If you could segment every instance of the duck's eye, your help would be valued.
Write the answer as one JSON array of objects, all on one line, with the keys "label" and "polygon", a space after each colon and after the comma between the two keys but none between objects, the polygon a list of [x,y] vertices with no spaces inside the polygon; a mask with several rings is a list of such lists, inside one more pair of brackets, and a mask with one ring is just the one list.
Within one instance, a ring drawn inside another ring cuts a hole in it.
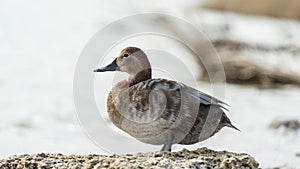
[{"label": "duck's eye", "polygon": [[124,57],[128,57],[130,55],[126,53],[122,56]]}]

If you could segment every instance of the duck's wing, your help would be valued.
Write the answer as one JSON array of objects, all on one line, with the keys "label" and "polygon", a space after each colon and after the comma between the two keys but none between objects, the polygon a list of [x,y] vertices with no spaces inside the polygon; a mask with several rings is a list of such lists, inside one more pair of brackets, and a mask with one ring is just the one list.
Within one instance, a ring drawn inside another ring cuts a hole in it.
[{"label": "duck's wing", "polygon": [[176,133],[180,135],[179,140],[184,138],[189,131],[193,130],[197,131],[195,133],[201,133],[201,140],[208,138],[215,133],[217,128],[219,127],[219,123],[223,125],[237,129],[237,128],[232,125],[229,119],[224,112],[226,109],[226,103],[214,97],[183,84],[178,82],[164,79],[151,79],[144,83],[143,82],[144,86],[140,88],[146,88],[150,90],[157,91],[162,91],[163,98],[166,99],[165,104],[166,104],[164,114],[171,119],[172,123],[172,127],[176,128]]},{"label": "duck's wing", "polygon": [[184,92],[184,94],[186,94],[199,100],[200,103],[207,105],[212,105],[210,104],[223,106],[227,105],[228,107],[228,104],[218,99],[203,92],[197,90],[184,84],[174,81],[170,80],[157,78],[158,79],[150,79],[139,83],[131,87],[136,91],[145,90],[163,90],[163,91],[168,93],[169,92],[173,93],[176,92]]},{"label": "duck's wing", "polygon": [[228,109],[224,106],[228,106],[228,104],[214,97],[203,92],[197,90],[191,87],[184,85],[182,85],[184,89],[185,94],[186,94],[199,100],[200,103],[206,105],[213,105],[224,109],[228,111]]},{"label": "duck's wing", "polygon": [[177,92],[183,94],[192,98],[194,98],[190,100],[195,100],[201,104],[208,105],[215,105],[224,109],[226,110],[228,109],[224,106],[228,106],[228,104],[214,97],[203,92],[197,90],[184,84],[175,81],[164,79],[151,79],[139,84],[138,85],[137,89],[144,89],[159,90],[163,90],[166,94],[171,93],[173,94]]}]

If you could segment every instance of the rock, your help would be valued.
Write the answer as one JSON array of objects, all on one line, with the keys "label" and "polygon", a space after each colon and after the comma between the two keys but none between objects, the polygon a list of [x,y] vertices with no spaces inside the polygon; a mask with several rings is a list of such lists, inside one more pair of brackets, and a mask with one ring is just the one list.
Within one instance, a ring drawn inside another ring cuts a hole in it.
[{"label": "rock", "polygon": [[257,85],[261,88],[271,88],[280,87],[281,85],[288,84],[300,85],[300,76],[297,72],[285,71],[284,70],[277,67],[273,67],[259,64],[257,63],[241,60],[238,61],[234,60],[227,60],[223,59],[223,63],[224,69],[226,76],[226,81],[229,83],[243,84],[252,85]]},{"label": "rock", "polygon": [[296,130],[300,129],[300,124],[299,120],[295,120],[291,119],[293,120],[287,120],[277,121],[273,121],[269,126],[270,128],[275,129],[283,128],[287,130],[294,131],[298,131]]},{"label": "rock", "polygon": [[0,160],[0,169],[21,168],[35,169],[54,168],[83,168],[87,169],[114,168],[199,168],[203,169],[212,168],[245,168],[243,169],[252,168],[250,169],[258,168],[259,164],[254,158],[247,154],[243,153],[236,153],[225,151],[216,151],[205,148],[202,148],[192,151],[184,149],[178,152],[154,152],[120,155],[73,155],[51,154],[46,153],[27,155],[29,154],[7,157],[9,158]]}]

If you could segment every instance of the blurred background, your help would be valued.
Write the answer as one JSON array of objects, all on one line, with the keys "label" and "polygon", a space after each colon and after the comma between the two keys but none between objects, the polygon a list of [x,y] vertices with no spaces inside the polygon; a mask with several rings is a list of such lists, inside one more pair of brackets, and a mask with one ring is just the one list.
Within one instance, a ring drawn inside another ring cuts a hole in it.
[{"label": "blurred background", "polygon": [[[242,132],[236,132],[230,129],[224,129],[212,138],[204,142],[190,146],[176,146],[175,151],[183,148],[194,149],[204,146],[217,150],[225,150],[248,153],[256,158],[263,168],[299,168],[300,164],[300,87],[300,0],[267,0],[263,1],[255,0],[203,0],[199,1],[187,0],[172,1],[166,0],[160,2],[124,1],[110,1],[110,2],[70,0],[62,1],[43,1],[28,0],[24,1],[10,0],[0,0],[0,7],[0,157],[6,157],[15,154],[45,152],[58,152],[66,154],[85,154],[89,153],[106,154],[108,153],[95,145],[84,132],[79,123],[74,109],[72,87],[74,71],[78,57],[86,44],[95,33],[109,23],[126,16],[147,12],[160,12],[184,19],[194,25],[209,38],[219,55],[223,64],[227,79],[226,94],[225,102],[229,103],[231,110],[227,114]],[[179,45],[175,48],[173,43],[168,40],[163,41],[154,37],[147,37],[148,41],[129,39],[116,46],[110,58],[105,59],[107,64],[123,47],[135,44],[142,48],[154,47],[180,54],[185,65],[193,70],[197,78],[198,89],[211,94],[211,86],[202,63],[187,52],[185,47]],[[188,40],[191,36],[189,32],[177,25],[168,22],[167,18],[158,18],[147,24],[168,29],[177,33],[184,39]],[[134,144],[145,147],[149,151],[159,150],[161,146],[149,146],[135,140],[117,130],[120,134],[115,138],[105,138],[115,140],[120,138],[120,145],[113,145],[121,148]],[[154,75],[168,78],[175,76],[177,80],[190,85],[194,77],[188,78],[183,70],[177,67],[167,72]],[[107,121],[106,125],[111,125],[106,116],[105,99],[112,84],[99,87],[95,86],[95,96],[104,99],[99,105],[99,109]],[[159,68],[159,63],[165,63],[165,67],[174,65],[169,57],[159,58],[160,62],[149,56],[150,60]],[[105,75],[96,75],[96,84],[105,83]],[[201,42],[195,40],[193,44],[201,49]]]}]

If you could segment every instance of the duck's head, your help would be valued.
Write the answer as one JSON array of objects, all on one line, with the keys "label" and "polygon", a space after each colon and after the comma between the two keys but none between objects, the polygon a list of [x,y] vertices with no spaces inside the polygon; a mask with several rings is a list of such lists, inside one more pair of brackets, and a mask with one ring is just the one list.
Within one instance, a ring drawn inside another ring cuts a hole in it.
[{"label": "duck's head", "polygon": [[124,49],[123,49],[115,60],[107,66],[94,70],[94,72],[118,71],[129,73],[129,80],[137,80],[142,81],[140,80],[145,80],[145,78],[151,78],[151,66],[149,61],[146,55],[140,48],[134,47],[128,47]]}]

